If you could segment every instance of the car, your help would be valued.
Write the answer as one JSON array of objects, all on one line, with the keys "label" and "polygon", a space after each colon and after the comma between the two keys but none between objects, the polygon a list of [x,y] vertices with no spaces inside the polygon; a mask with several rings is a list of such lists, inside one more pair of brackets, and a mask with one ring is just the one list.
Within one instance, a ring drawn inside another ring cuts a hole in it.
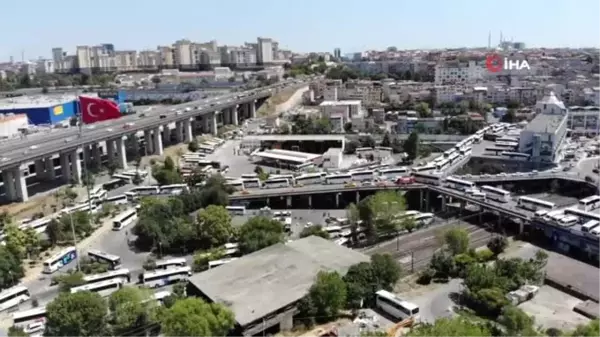
[{"label": "car", "polygon": [[162,113],[159,117],[159,119],[165,119],[167,116],[163,114]]},{"label": "car", "polygon": [[124,129],[128,129],[132,127],[134,124],[135,123],[126,123],[123,127]]},{"label": "car", "polygon": [[36,145],[31,145],[33,146],[28,147],[33,150],[38,148],[38,146]]},{"label": "car", "polygon": [[110,128],[105,129],[109,132],[113,132],[113,130],[114,129]]},{"label": "car", "polygon": [[600,169],[599,168],[595,168],[591,171],[593,171],[593,173],[600,174]]},{"label": "car", "polygon": [[181,115],[182,113],[182,111],[178,111],[177,110],[176,115]]},{"label": "car", "polygon": [[5,162],[3,161],[7,161],[11,158],[3,157],[0,159],[0,161]]},{"label": "car", "polygon": [[186,107],[185,110],[187,112],[191,111],[192,110],[191,107]]},{"label": "car", "polygon": [[87,129],[95,129],[96,126],[94,125],[91,125],[87,126]]}]

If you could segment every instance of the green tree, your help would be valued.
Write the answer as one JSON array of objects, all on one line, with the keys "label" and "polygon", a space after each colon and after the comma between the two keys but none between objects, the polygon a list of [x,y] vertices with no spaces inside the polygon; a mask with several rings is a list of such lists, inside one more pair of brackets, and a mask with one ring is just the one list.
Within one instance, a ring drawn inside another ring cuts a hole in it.
[{"label": "green tree", "polygon": [[33,252],[38,251],[40,244],[40,239],[38,233],[32,228],[28,228],[23,230],[12,224],[4,226],[4,240],[6,248],[21,259],[28,257]]},{"label": "green tree", "polygon": [[410,160],[415,160],[417,157],[419,153],[419,142],[420,142],[418,133],[414,130],[409,136],[406,141],[405,141],[403,146],[404,152],[406,152]]},{"label": "green tree", "polygon": [[233,314],[229,309],[222,305],[217,303],[207,303],[197,298],[186,298],[177,301],[169,308],[163,311],[160,317],[162,333],[167,336],[225,336],[235,326],[235,318]]},{"label": "green tree", "polygon": [[498,256],[500,254],[506,249],[508,245],[508,241],[505,237],[501,236],[497,236],[491,239],[487,244],[487,246],[494,255],[494,256]]},{"label": "green tree", "polygon": [[384,135],[383,140],[382,138],[381,146],[385,147],[389,147],[391,146],[390,135],[387,131]]},{"label": "green tree", "polygon": [[221,246],[229,240],[234,233],[234,229],[231,223],[231,218],[226,208],[222,206],[210,205],[198,213],[195,225],[196,235],[203,243],[205,248],[208,248]]},{"label": "green tree", "polygon": [[15,326],[11,326],[8,330],[8,331],[7,335],[10,337],[29,337],[30,335],[24,331],[24,329],[20,327]]},{"label": "green tree", "polygon": [[340,275],[336,272],[321,271],[317,274],[315,283],[311,287],[307,296],[299,306],[303,316],[308,317],[315,317],[320,321],[331,321],[336,319],[339,313],[345,306],[347,299],[347,294],[346,285]]},{"label": "green tree", "polygon": [[243,254],[247,254],[267,247],[284,241],[284,229],[281,222],[267,217],[259,216],[250,219],[239,229],[239,242],[240,252]]},{"label": "green tree", "polygon": [[75,273],[70,273],[58,275],[52,278],[52,283],[58,284],[60,292],[69,292],[71,288],[83,285],[86,283],[84,279],[84,273],[80,272],[73,272]]},{"label": "green tree", "polygon": [[407,335],[417,337],[424,336],[458,336],[456,337],[465,336],[492,336],[491,329],[484,324],[459,316],[454,318],[440,318],[436,320],[434,324],[422,324],[412,329]]},{"label": "green tree", "polygon": [[509,109],[500,119],[501,122],[508,123],[515,123],[518,121],[516,115],[516,111],[513,109]]},{"label": "green tree", "polygon": [[176,166],[175,167],[175,163],[173,160],[170,156],[167,156],[164,161],[163,166],[165,170],[174,171]]},{"label": "green tree", "polygon": [[122,335],[130,331],[135,331],[142,330],[147,327],[156,322],[155,310],[157,309],[156,305],[156,301],[151,300],[152,296],[149,290],[133,287],[124,287],[111,294],[108,301],[110,312],[110,320],[113,332],[117,336]]},{"label": "green tree", "polygon": [[374,295],[375,291],[382,289],[391,291],[401,275],[401,266],[388,254],[376,254],[371,257],[371,262],[361,262],[350,267],[343,279],[347,287],[347,304],[349,308],[356,309],[360,308],[362,303],[369,306],[374,305]]},{"label": "green tree", "polygon": [[195,138],[192,142],[188,143],[188,150],[191,152],[197,152],[199,148],[199,144],[197,140]]},{"label": "green tree", "polygon": [[534,326],[535,322],[534,318],[528,315],[520,309],[511,305],[503,307],[501,316],[498,318],[497,322],[504,326],[506,328],[508,336],[534,336],[538,334]]},{"label": "green tree", "polygon": [[372,237],[376,234],[381,236],[396,235],[400,227],[399,217],[406,209],[406,205],[404,197],[395,191],[381,191],[365,199],[367,203],[359,203],[361,219],[368,227],[367,233]]},{"label": "green tree", "polygon": [[0,288],[7,288],[11,286],[16,285],[19,281],[24,275],[24,271],[21,259],[17,256],[16,256],[9,250],[4,246],[0,246]]},{"label": "green tree", "polygon": [[375,254],[371,256],[371,266],[373,275],[375,276],[379,283],[382,288],[387,290],[391,290],[393,286],[399,279],[401,275],[401,268],[397,261],[389,254]]},{"label": "green tree", "polygon": [[584,325],[578,325],[571,335],[574,336],[583,336],[588,337],[599,336],[600,334],[600,321],[599,319],[595,319]]},{"label": "green tree", "polygon": [[309,227],[305,227],[300,234],[300,238],[302,238],[314,235],[319,236],[328,240],[330,239],[329,233],[325,231],[321,225],[314,225]]},{"label": "green tree", "polygon": [[44,335],[53,336],[98,336],[107,335],[107,313],[108,309],[105,301],[98,293],[87,292],[67,293],[62,293],[46,306],[47,314],[46,329]]},{"label": "green tree", "polygon": [[444,240],[447,247],[449,251],[453,256],[456,255],[466,253],[468,250],[470,241],[468,232],[464,229],[460,228],[452,228],[445,232],[444,236]]}]

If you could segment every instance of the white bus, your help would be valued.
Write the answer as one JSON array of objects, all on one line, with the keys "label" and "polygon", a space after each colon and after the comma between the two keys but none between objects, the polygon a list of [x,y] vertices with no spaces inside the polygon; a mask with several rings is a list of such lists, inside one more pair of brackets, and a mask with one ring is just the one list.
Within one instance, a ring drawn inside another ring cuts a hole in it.
[{"label": "white bus", "polygon": [[30,294],[28,288],[22,285],[18,285],[7,289],[0,292],[0,312],[6,310],[26,301],[30,299]]},{"label": "white bus", "polygon": [[582,225],[581,230],[583,232],[590,232],[594,229],[598,227],[600,224],[600,222],[595,220],[590,220],[588,221]]},{"label": "white bus", "polygon": [[170,258],[172,259],[160,260],[155,262],[156,269],[168,269],[172,267],[183,267],[187,265],[187,261],[183,258]]},{"label": "white bus", "polygon": [[442,177],[438,175],[430,174],[423,172],[416,172],[418,173],[413,173],[412,175],[417,183],[433,185],[440,186],[443,181]]},{"label": "white bus", "polygon": [[121,180],[122,181],[126,184],[132,184],[133,182],[133,177],[127,175],[121,174],[113,174],[112,178]]},{"label": "white bus", "polygon": [[437,171],[441,171],[447,168],[451,165],[451,163],[450,159],[443,159],[435,164],[436,168]]},{"label": "white bus", "polygon": [[521,153],[517,152],[503,151],[501,152],[501,156],[510,157],[508,158],[512,159],[529,160],[530,156],[529,154]]},{"label": "white bus", "polygon": [[260,179],[258,178],[244,178],[242,181],[244,190],[245,189],[254,188],[261,188],[262,185]]},{"label": "white bus", "polygon": [[171,185],[165,185],[159,186],[161,195],[162,194],[179,195],[183,193],[184,192],[189,192],[189,188],[187,184],[173,184]]},{"label": "white bus", "polygon": [[413,217],[413,218],[415,222],[418,226],[427,226],[431,224],[433,222],[434,218],[434,214],[432,213],[420,213],[414,216]]},{"label": "white bus", "polygon": [[579,219],[578,217],[570,215],[566,215],[559,219],[557,221],[558,224],[563,227],[570,227],[578,223]]},{"label": "white bus", "polygon": [[242,216],[246,214],[246,210],[245,206],[226,206],[226,209],[230,215],[235,216]]},{"label": "white bus", "polygon": [[445,179],[445,185],[450,188],[459,190],[464,191],[472,189],[476,186],[474,182],[460,179],[450,176]]},{"label": "white bus", "polygon": [[518,206],[525,209],[535,212],[539,210],[551,210],[556,208],[556,205],[554,203],[542,200],[524,196],[518,198]]},{"label": "white bus", "polygon": [[45,218],[42,218],[34,220],[24,225],[24,228],[31,228],[37,232],[35,233],[41,234],[46,232],[46,230],[47,226],[51,223],[53,219],[49,217]]},{"label": "white bus", "polygon": [[591,211],[600,208],[600,195],[594,195],[580,200],[578,206],[579,209],[585,211]]},{"label": "white bus", "polygon": [[588,212],[572,207],[573,208],[569,208],[565,209],[565,214],[573,215],[578,217],[582,223],[587,221],[592,220],[600,221],[600,212]]},{"label": "white bus", "polygon": [[123,279],[125,284],[131,282],[131,274],[129,269],[121,269],[119,270],[115,270],[97,274],[87,275],[84,276],[83,279],[85,282],[87,284],[109,280],[116,279]]},{"label": "white bus", "polygon": [[155,288],[161,287],[177,281],[186,280],[192,275],[191,267],[187,266],[171,268],[168,269],[151,271],[152,272],[146,272],[142,274],[142,284],[145,286]]},{"label": "white bus", "polygon": [[412,172],[423,172],[432,171],[436,170],[436,166],[432,164],[427,164],[427,165],[415,167],[412,168]]},{"label": "white bus", "polygon": [[106,200],[107,195],[107,191],[101,186],[97,186],[90,191],[90,195],[89,199],[85,200],[84,203],[89,203],[90,199],[94,203],[100,203],[104,201],[105,198]]},{"label": "white bus", "polygon": [[231,181],[228,181],[224,184],[234,189],[236,191],[240,191],[244,189],[244,184],[242,180],[235,180]]},{"label": "white bus", "polygon": [[444,152],[443,155],[446,158],[448,158],[452,155],[457,151],[455,148],[451,148],[453,149],[450,149]]},{"label": "white bus", "polygon": [[447,159],[449,160],[451,164],[456,163],[460,158],[460,154],[458,153],[454,153]]},{"label": "white bus", "polygon": [[107,281],[96,282],[76,287],[71,288],[70,291],[72,294],[80,292],[85,291],[95,292],[99,294],[103,297],[106,297],[118,290],[122,287],[124,283],[124,279],[120,278],[114,278],[116,279],[105,280]]},{"label": "white bus", "polygon": [[113,227],[112,229],[116,231],[120,230],[129,225],[133,223],[137,220],[137,211],[135,208],[126,211],[118,215],[113,221]]},{"label": "white bus", "polygon": [[460,150],[460,154],[462,158],[466,157],[471,156],[472,152],[472,150],[473,149],[470,148],[466,149]]},{"label": "white bus", "polygon": [[124,204],[128,203],[128,198],[126,194],[120,194],[122,195],[111,196],[113,197],[108,197],[103,201],[106,203],[120,204]]},{"label": "white bus", "polygon": [[146,178],[148,176],[148,172],[143,170],[129,170],[120,173],[121,175],[129,177],[133,179],[136,175],[138,175],[142,178]]},{"label": "white bus", "polygon": [[307,185],[320,184],[323,182],[323,178],[321,174],[319,173],[310,173],[308,174],[304,174],[296,178],[295,181],[297,185]]},{"label": "white bus", "polygon": [[121,265],[121,259],[119,256],[103,252],[95,249],[90,249],[92,250],[88,250],[88,257],[94,261],[101,263],[109,264],[109,269],[114,270],[120,269]]},{"label": "white bus", "polygon": [[352,180],[353,181],[358,182],[369,181],[373,181],[375,177],[374,172],[375,171],[366,170],[368,171],[359,171],[351,172]]},{"label": "white bus", "polygon": [[52,273],[56,271],[66,265],[72,261],[77,258],[77,251],[76,247],[73,246],[65,248],[45,261],[43,262],[44,273]]},{"label": "white bus", "polygon": [[397,167],[399,168],[395,168],[379,170],[380,177],[383,179],[392,180],[394,181],[401,177],[409,175],[409,171],[408,168],[404,167]]},{"label": "white bus", "polygon": [[233,257],[231,258],[223,259],[211,261],[208,264],[208,268],[210,269],[226,264],[234,261],[238,259],[237,257]]},{"label": "white bus", "polygon": [[224,250],[225,250],[223,254],[224,256],[228,256],[230,257],[238,254],[239,252],[239,244],[234,242],[232,243],[225,243],[224,246]]},{"label": "white bus", "polygon": [[499,202],[505,203],[510,201],[510,192],[502,189],[486,185],[481,187],[481,190],[486,193],[487,198],[493,200],[495,200]]},{"label": "white bus", "polygon": [[198,152],[207,154],[211,154],[215,151],[215,147],[211,146],[207,144],[200,144],[198,148]]},{"label": "white bus", "polygon": [[12,316],[14,326],[19,327],[24,329],[35,324],[45,324],[46,320],[46,307],[38,307],[33,309],[16,312]]},{"label": "white bus", "polygon": [[272,178],[274,179],[269,179],[263,182],[263,183],[262,187],[267,189],[274,188],[283,188],[290,187],[292,186],[289,179],[285,178]]},{"label": "white bus", "polygon": [[95,213],[98,209],[97,205],[93,204],[91,208],[89,202],[88,203],[84,203],[76,205],[71,207],[65,208],[60,211],[60,214],[69,214],[77,212],[88,212]]},{"label": "white bus", "polygon": [[376,307],[381,310],[390,315],[398,319],[403,320],[408,318],[412,318],[416,321],[420,320],[419,319],[419,307],[412,303],[402,300],[398,298],[393,294],[387,291],[383,290],[376,291]]},{"label": "white bus", "polygon": [[242,174],[241,177],[243,179],[256,179],[258,178],[258,174],[254,173],[251,173],[247,174]]},{"label": "white bus", "polygon": [[134,192],[138,195],[143,196],[154,195],[158,195],[160,192],[159,186],[140,186],[134,188],[130,190],[130,192]]},{"label": "white bus", "polygon": [[350,174],[338,174],[336,175],[329,175],[325,177],[325,183],[328,184],[347,184],[352,182],[352,175]]},{"label": "white bus", "polygon": [[127,191],[129,192],[125,192],[124,194],[129,202],[133,202],[137,200],[138,198],[138,193],[134,191]]}]

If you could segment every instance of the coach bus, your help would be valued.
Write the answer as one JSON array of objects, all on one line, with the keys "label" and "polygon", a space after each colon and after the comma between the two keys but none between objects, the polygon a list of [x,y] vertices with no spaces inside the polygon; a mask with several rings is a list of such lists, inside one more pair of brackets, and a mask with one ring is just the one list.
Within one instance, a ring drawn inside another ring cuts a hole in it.
[{"label": "coach bus", "polygon": [[432,164],[426,164],[426,165],[412,168],[412,172],[421,172],[432,171],[436,170],[436,166]]},{"label": "coach bus", "polygon": [[486,198],[500,202],[505,203],[510,201],[510,192],[502,189],[486,185],[481,187],[481,190],[486,193]]},{"label": "coach bus", "polygon": [[72,261],[77,258],[77,251],[76,247],[73,246],[65,248],[45,261],[44,261],[43,265],[44,273],[53,273],[64,266],[68,264]]},{"label": "coach bus", "polygon": [[290,187],[293,185],[290,183],[290,179],[286,178],[272,178],[274,179],[269,179],[263,182],[262,187],[267,189],[274,188],[283,188]]},{"label": "coach bus", "polygon": [[399,168],[395,168],[385,169],[379,170],[380,177],[384,179],[391,180],[395,180],[403,176],[409,175],[409,171],[408,168],[404,167],[397,167]]},{"label": "coach bus", "polygon": [[255,188],[261,188],[262,184],[259,178],[245,178],[242,180],[244,189]]},{"label": "coach bus", "polygon": [[142,196],[158,195],[160,192],[159,186],[140,186],[134,188],[129,191],[131,192],[135,192],[137,195]]},{"label": "coach bus", "polygon": [[208,268],[210,269],[226,264],[234,261],[238,259],[237,257],[233,257],[231,258],[223,259],[210,261],[208,264]]},{"label": "coach bus", "polygon": [[451,176],[452,177],[447,177],[445,180],[445,185],[453,189],[464,191],[473,189],[476,186],[474,182],[470,181],[468,181],[456,178]]},{"label": "coach bus", "polygon": [[224,184],[227,186],[233,188],[233,190],[238,191],[240,191],[244,189],[244,184],[242,180],[231,180],[233,181],[228,181]]},{"label": "coach bus", "polygon": [[516,152],[502,151],[501,154],[501,156],[507,157],[511,159],[528,160],[530,159],[530,155],[528,154]]},{"label": "coach bus", "polygon": [[242,216],[246,214],[246,210],[245,206],[226,206],[226,209],[230,215],[238,216]]},{"label": "coach bus", "polygon": [[582,223],[586,222],[590,220],[600,221],[600,212],[588,212],[578,209],[574,207],[569,208],[565,209],[565,214],[577,216],[580,220]]},{"label": "coach bus", "polygon": [[189,192],[189,188],[187,184],[172,184],[170,185],[165,185],[159,186],[160,192],[162,194],[178,195],[183,193],[184,192]]},{"label": "coach bus", "polygon": [[45,324],[46,320],[46,307],[38,307],[28,310],[20,311],[13,314],[12,319],[13,317],[13,325],[24,329],[35,324]]},{"label": "coach bus", "polygon": [[595,195],[593,196],[587,197],[579,201],[578,206],[579,209],[587,212],[600,208],[600,195]]},{"label": "coach bus", "polygon": [[352,175],[350,174],[338,174],[336,175],[329,175],[325,177],[325,183],[328,184],[347,184],[352,182]]},{"label": "coach bus", "polygon": [[120,270],[109,271],[102,273],[89,275],[85,275],[83,278],[86,284],[105,281],[115,279],[123,279],[125,284],[131,282],[131,274],[129,269],[118,269]]},{"label": "coach bus", "polygon": [[115,174],[111,176],[113,177],[112,178],[122,181],[124,185],[133,183],[133,177],[127,175],[121,174]]},{"label": "coach bus", "polygon": [[419,316],[419,307],[412,303],[397,298],[394,294],[389,292],[385,290],[380,290],[376,292],[376,307],[386,313],[400,320],[411,318],[418,322]]},{"label": "coach bus", "polygon": [[170,284],[177,281],[186,280],[192,275],[191,267],[187,266],[182,267],[170,268],[169,269],[150,271],[152,272],[146,272],[141,275],[141,283],[145,286],[149,287],[156,288]]},{"label": "coach bus", "polygon": [[0,312],[11,308],[30,299],[30,294],[28,288],[22,285],[18,285],[4,290],[0,293]]},{"label": "coach bus", "polygon": [[89,203],[82,203],[71,207],[65,208],[60,211],[61,214],[69,214],[77,212],[89,212],[94,213],[98,210],[98,206],[94,204],[92,204],[91,208]]},{"label": "coach bus", "polygon": [[32,228],[36,233],[41,234],[46,232],[47,226],[51,223],[53,219],[49,217],[45,217],[47,218],[42,218],[34,220],[23,226],[26,228]]},{"label": "coach bus", "polygon": [[358,182],[369,181],[373,181],[375,176],[373,171],[368,170],[370,171],[358,171],[352,172],[351,171],[352,181]]},{"label": "coach bus", "polygon": [[308,185],[321,184],[323,181],[323,176],[319,173],[307,173],[309,174],[304,174],[296,178],[295,181],[297,185]]},{"label": "coach bus", "polygon": [[524,196],[518,198],[518,206],[525,209],[535,212],[539,210],[552,210],[556,208],[556,206],[554,203],[542,200]]},{"label": "coach bus", "polygon": [[442,177],[438,175],[430,174],[423,172],[418,172],[411,174],[414,178],[415,182],[424,184],[440,186],[443,180]]},{"label": "coach bus", "polygon": [[76,287],[71,288],[70,291],[72,294],[84,291],[96,292],[103,297],[106,297],[118,290],[122,287],[124,283],[124,279],[120,278],[110,279],[105,281],[97,282],[92,283]]},{"label": "coach bus", "polygon": [[123,194],[119,195],[113,196],[112,197],[108,197],[103,201],[106,203],[120,204],[124,204],[128,203],[128,200],[127,195]]},{"label": "coach bus", "polygon": [[114,270],[120,269],[121,265],[121,259],[119,256],[103,252],[98,250],[93,249],[88,251],[88,257],[94,261],[101,263],[109,264],[109,269]]},{"label": "coach bus", "polygon": [[155,269],[168,269],[174,267],[183,267],[187,265],[187,261],[183,258],[170,258],[172,259],[160,260],[155,262]]},{"label": "coach bus", "polygon": [[113,227],[112,229],[116,231],[120,230],[129,225],[133,223],[137,220],[137,211],[135,208],[126,211],[122,213],[113,220]]}]

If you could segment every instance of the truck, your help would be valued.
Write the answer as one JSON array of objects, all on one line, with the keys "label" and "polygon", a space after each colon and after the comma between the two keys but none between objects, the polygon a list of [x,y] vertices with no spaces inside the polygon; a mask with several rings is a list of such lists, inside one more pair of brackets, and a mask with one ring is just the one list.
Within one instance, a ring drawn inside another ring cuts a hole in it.
[{"label": "truck", "polygon": [[135,114],[136,112],[132,103],[120,103],[118,106],[121,113],[121,114],[126,115]]},{"label": "truck", "polygon": [[525,285],[517,290],[509,292],[505,297],[515,306],[531,299],[538,293],[540,287],[533,285]]}]

